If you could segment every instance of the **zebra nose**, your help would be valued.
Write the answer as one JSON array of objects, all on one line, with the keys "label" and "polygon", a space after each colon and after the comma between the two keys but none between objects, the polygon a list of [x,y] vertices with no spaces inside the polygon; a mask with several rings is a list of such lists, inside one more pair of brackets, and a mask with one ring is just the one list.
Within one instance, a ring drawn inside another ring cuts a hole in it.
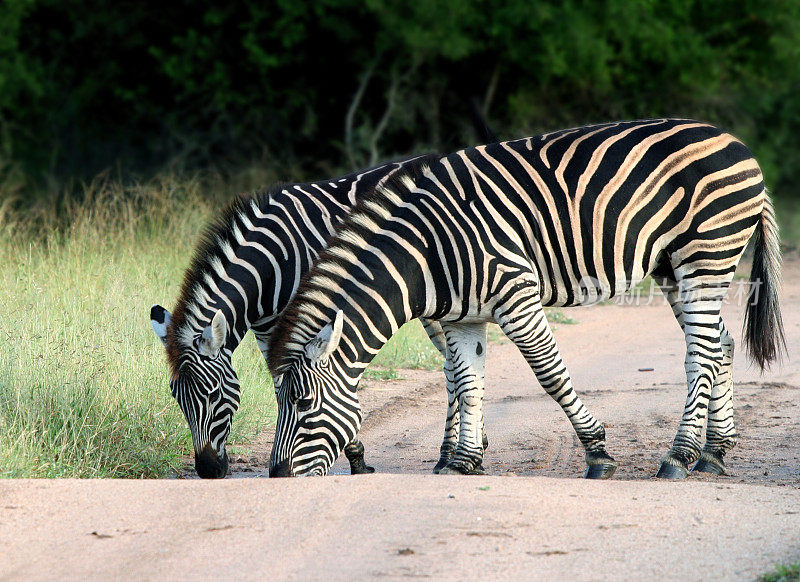
[{"label": "zebra nose", "polygon": [[200,453],[196,453],[195,458],[195,465],[198,476],[204,479],[214,479],[223,478],[227,475],[228,469],[228,459],[226,451],[220,457],[209,442]]},{"label": "zebra nose", "polygon": [[275,477],[293,477],[289,460],[283,460],[274,465],[270,467],[269,476],[270,478]]}]

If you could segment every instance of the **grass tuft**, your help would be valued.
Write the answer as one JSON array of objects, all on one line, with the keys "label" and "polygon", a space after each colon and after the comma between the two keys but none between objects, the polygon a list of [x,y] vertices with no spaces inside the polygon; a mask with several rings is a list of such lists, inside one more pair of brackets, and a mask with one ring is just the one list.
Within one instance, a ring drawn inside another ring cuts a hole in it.
[{"label": "grass tuft", "polygon": [[760,582],[800,582],[800,562],[787,565],[778,565],[774,571],[764,575],[759,578]]},{"label": "grass tuft", "polygon": [[443,359],[438,350],[434,347],[419,320],[414,320],[402,326],[390,339],[373,360],[365,373],[366,378],[377,379],[394,379],[398,377],[397,369],[421,369],[430,370],[442,368]]}]

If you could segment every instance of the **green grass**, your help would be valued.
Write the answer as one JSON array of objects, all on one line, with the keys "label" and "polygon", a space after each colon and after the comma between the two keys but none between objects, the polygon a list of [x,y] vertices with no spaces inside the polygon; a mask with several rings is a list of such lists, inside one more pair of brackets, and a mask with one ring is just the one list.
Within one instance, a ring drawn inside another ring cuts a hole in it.
[{"label": "green grass", "polygon": [[441,368],[443,360],[437,349],[433,345],[418,320],[414,320],[402,326],[376,356],[365,373],[365,377],[372,379],[394,379],[398,377],[397,369],[424,369],[429,370]]},{"label": "green grass", "polygon": [[547,320],[554,328],[556,324],[572,325],[578,323],[578,321],[566,315],[561,311],[557,309],[549,308],[545,308],[545,312]]},{"label": "green grass", "polygon": [[[101,185],[87,192],[86,202],[66,209],[66,218],[0,223],[0,314],[0,435],[0,477],[160,477],[179,465],[191,446],[188,428],[169,391],[165,352],[149,326],[149,306],[156,302],[172,306],[196,236],[214,206],[203,202],[197,191],[165,191],[154,183],[130,192],[120,192],[117,187]],[[242,404],[233,427],[232,443],[245,442],[274,421],[274,396],[265,363],[252,338],[248,337],[233,358],[243,386]],[[177,213],[171,205],[191,200]]]},{"label": "green grass", "polygon": [[793,564],[777,566],[774,571],[760,577],[760,582],[800,582],[800,562],[798,562]]}]

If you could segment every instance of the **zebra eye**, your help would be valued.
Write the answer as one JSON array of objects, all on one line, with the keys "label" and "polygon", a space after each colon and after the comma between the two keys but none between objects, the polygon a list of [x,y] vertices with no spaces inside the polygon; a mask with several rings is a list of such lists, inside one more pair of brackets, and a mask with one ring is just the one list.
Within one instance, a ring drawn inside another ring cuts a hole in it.
[{"label": "zebra eye", "polygon": [[293,387],[292,396],[296,410],[299,412],[304,412],[310,410],[312,407],[314,402],[313,395],[310,391],[308,392],[302,391],[296,383]]},{"label": "zebra eye", "polygon": [[297,411],[301,412],[305,412],[311,409],[314,401],[312,396],[307,396],[296,401],[296,407]]}]

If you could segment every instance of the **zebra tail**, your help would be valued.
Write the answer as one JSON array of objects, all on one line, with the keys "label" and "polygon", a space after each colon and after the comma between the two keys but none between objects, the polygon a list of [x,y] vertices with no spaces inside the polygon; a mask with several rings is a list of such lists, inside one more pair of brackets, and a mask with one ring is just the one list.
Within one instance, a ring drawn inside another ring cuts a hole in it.
[{"label": "zebra tail", "polygon": [[772,203],[769,194],[765,192],[765,203],[754,234],[754,252],[750,280],[754,294],[750,297],[744,319],[744,333],[745,343],[752,358],[760,367],[762,371],[786,351],[785,337],[779,305],[778,292],[781,275],[781,260],[779,234]]}]

